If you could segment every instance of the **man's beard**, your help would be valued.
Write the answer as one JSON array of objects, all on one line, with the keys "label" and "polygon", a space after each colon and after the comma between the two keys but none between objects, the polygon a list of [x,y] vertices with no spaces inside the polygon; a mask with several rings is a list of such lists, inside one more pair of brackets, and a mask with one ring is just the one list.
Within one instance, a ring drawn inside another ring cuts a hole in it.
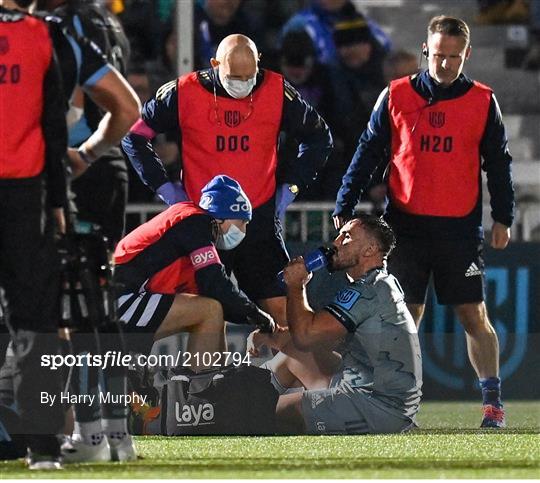
[{"label": "man's beard", "polygon": [[349,269],[353,267],[358,264],[358,257],[355,259],[351,258],[343,260],[339,258],[339,251],[337,259],[335,254],[330,260],[327,267],[329,272],[333,272],[345,270]]}]

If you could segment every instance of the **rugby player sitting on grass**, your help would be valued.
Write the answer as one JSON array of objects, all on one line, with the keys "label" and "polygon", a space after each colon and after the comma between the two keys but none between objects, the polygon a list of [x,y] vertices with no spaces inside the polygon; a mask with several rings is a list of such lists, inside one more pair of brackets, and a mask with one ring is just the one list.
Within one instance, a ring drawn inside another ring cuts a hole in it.
[{"label": "rugby player sitting on grass", "polygon": [[402,432],[415,427],[415,416],[419,407],[422,381],[420,348],[415,324],[403,300],[403,293],[397,280],[385,270],[385,260],[395,244],[394,234],[384,220],[372,215],[360,215],[343,226],[333,244],[337,250],[331,261],[332,270],[345,270],[350,284],[338,292],[332,302],[316,313],[307,303],[306,286],[311,277],[305,268],[302,256],[292,260],[285,269],[284,278],[287,285],[287,317],[289,328],[270,335],[256,331],[248,338],[248,351],[257,356],[259,346],[266,345],[282,351],[264,365],[271,370],[274,386],[281,393],[276,410],[280,431],[287,434],[350,434]]}]

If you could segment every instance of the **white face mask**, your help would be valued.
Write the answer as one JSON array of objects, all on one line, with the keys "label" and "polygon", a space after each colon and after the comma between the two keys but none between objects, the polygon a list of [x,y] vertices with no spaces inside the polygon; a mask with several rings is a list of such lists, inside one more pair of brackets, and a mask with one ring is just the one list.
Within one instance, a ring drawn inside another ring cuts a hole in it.
[{"label": "white face mask", "polygon": [[231,225],[229,229],[226,233],[221,233],[218,238],[216,242],[216,248],[224,250],[230,250],[235,248],[241,243],[245,236],[245,232],[244,232],[234,225]]},{"label": "white face mask", "polygon": [[240,80],[236,79],[223,78],[220,73],[219,75],[220,80],[226,92],[232,97],[236,99],[241,99],[247,97],[252,91],[256,84],[256,75],[252,78],[245,81]]}]

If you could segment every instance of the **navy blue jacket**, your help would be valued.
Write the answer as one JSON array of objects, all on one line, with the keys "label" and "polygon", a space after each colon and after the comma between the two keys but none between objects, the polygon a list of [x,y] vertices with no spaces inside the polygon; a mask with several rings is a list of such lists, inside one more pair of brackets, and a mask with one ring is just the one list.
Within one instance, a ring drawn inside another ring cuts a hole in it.
[{"label": "navy blue jacket", "polygon": [[[374,171],[382,163],[388,164],[390,159],[391,129],[388,107],[389,92],[387,87],[381,94],[374,108],[367,128],[360,137],[359,143],[350,165],[343,179],[337,198],[334,216],[351,217],[355,206],[364,190],[368,185]],[[514,217],[514,192],[511,173],[511,157],[501,113],[494,95],[492,95],[485,129],[480,145],[480,154],[482,158],[482,169],[487,173],[487,186],[490,194],[491,214],[494,220],[510,227]],[[419,238],[452,239],[482,237],[482,193],[480,188],[477,204],[470,214],[459,218],[412,215],[396,209],[390,197],[385,216],[397,234]],[[439,101],[453,99],[464,95],[473,85],[473,81],[462,74],[453,84],[446,88],[439,85],[425,71],[411,78],[412,87],[431,105]]]}]

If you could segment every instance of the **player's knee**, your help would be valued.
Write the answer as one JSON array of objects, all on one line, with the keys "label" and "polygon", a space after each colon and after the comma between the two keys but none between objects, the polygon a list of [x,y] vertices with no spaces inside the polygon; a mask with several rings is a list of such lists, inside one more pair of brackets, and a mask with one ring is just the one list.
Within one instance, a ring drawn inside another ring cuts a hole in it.
[{"label": "player's knee", "polygon": [[223,322],[223,309],[221,304],[218,300],[214,299],[207,299],[207,304],[206,314],[208,318],[215,319],[219,319]]},{"label": "player's knee", "polygon": [[484,302],[476,304],[467,304],[456,306],[455,311],[464,329],[469,335],[473,335],[486,332],[491,332],[492,328],[487,315],[487,311]]},{"label": "player's knee", "polygon": [[222,306],[220,302],[214,299],[209,298],[204,300],[204,311],[202,315],[202,325],[206,329],[212,330],[213,331],[218,330],[222,330],[224,327],[224,317],[223,310]]}]

